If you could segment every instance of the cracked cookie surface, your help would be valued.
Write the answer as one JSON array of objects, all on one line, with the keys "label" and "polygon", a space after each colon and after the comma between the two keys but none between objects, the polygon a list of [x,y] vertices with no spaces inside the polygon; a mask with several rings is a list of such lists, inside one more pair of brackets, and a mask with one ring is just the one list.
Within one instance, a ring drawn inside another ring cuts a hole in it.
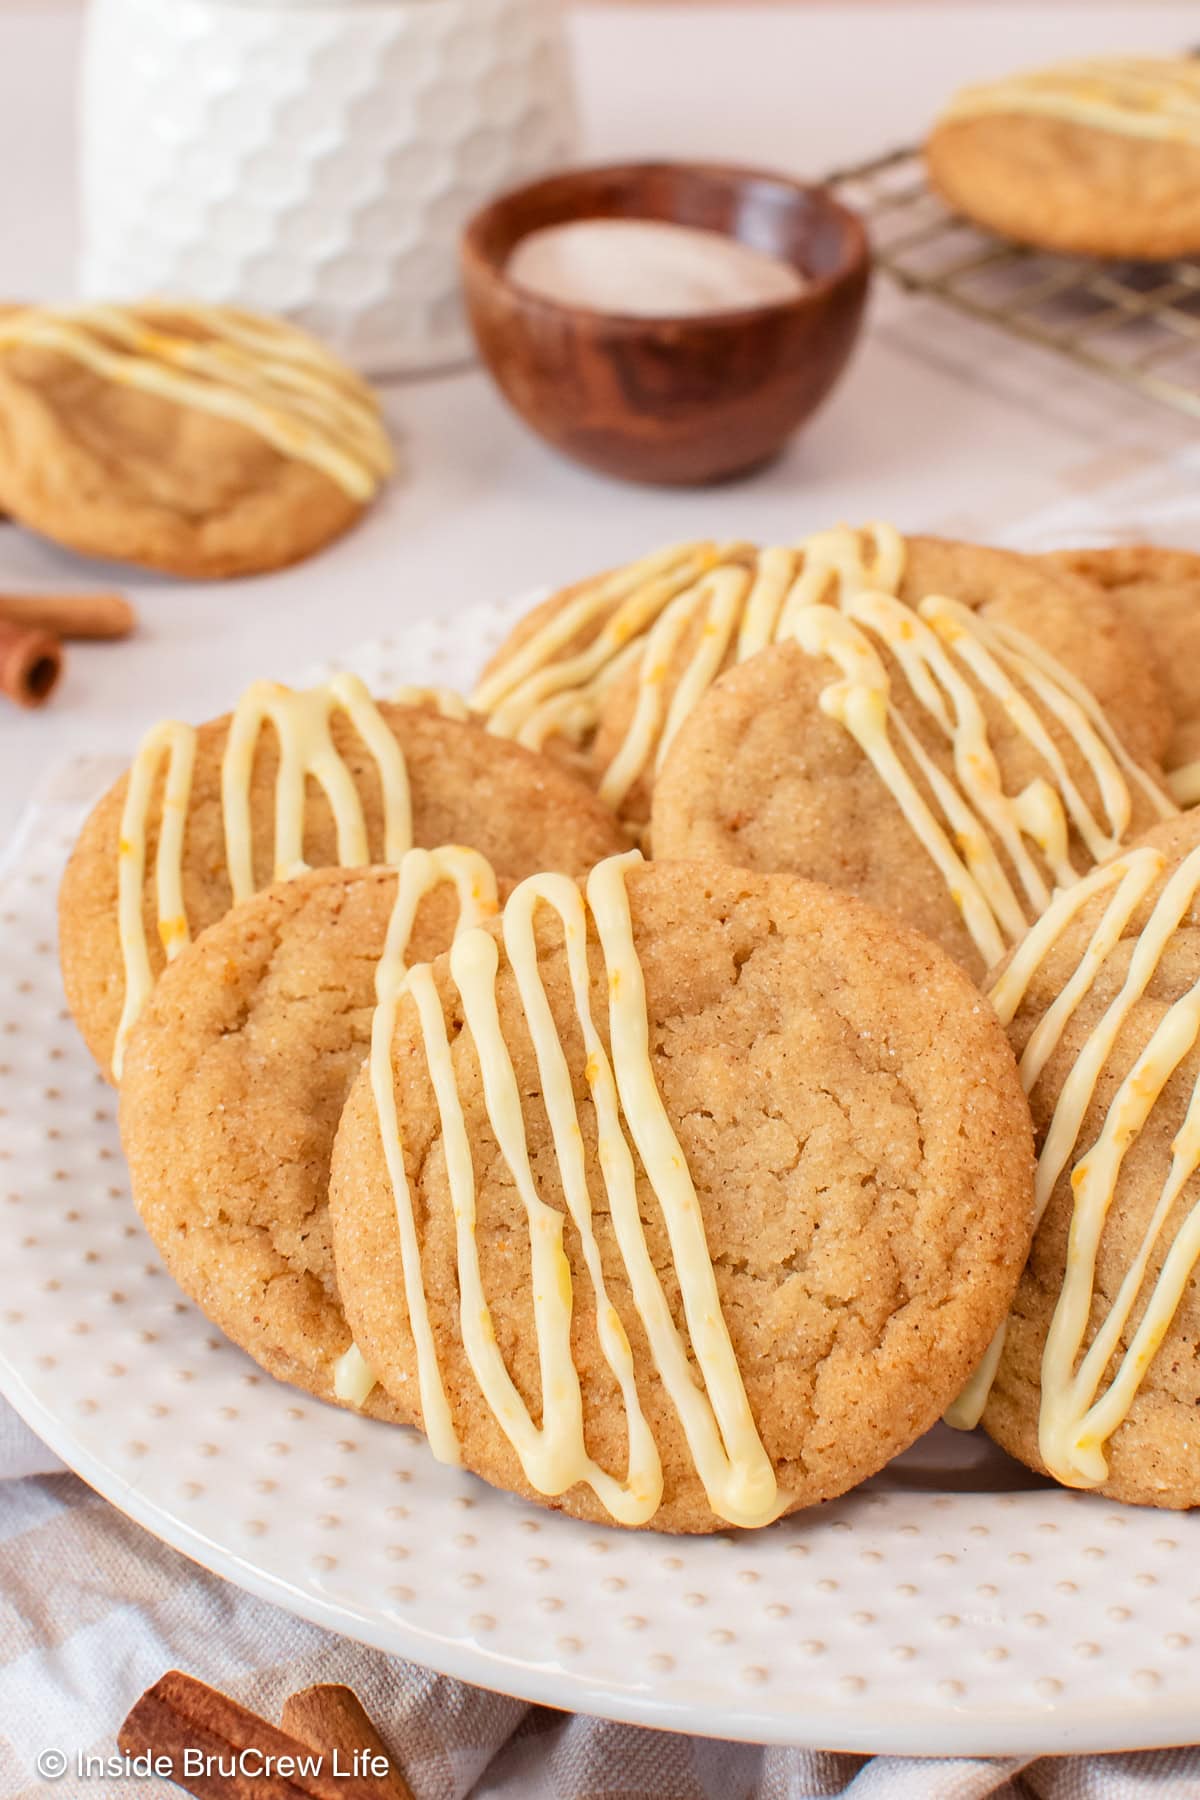
[{"label": "cracked cookie surface", "polygon": [[[1075,731],[1028,681],[1016,680],[1013,689],[1041,724],[1033,736],[1012,705],[969,672],[965,682],[982,719],[995,777],[972,825],[993,849],[998,867],[1017,902],[1000,944],[990,956],[969,928],[960,892],[917,833],[896,776],[887,781],[850,729],[823,704],[844,673],[832,657],[783,641],[725,672],[680,727],[654,788],[650,840],[656,857],[710,859],[752,869],[790,871],[854,893],[932,936],[978,980],[1039,911],[1012,859],[1013,832],[1005,843],[986,811],[996,791],[1011,799],[1053,785],[1063,794],[1077,794],[1095,818],[1107,818],[1105,791]],[[954,740],[954,726],[968,715],[960,686],[940,717],[910,684],[892,647],[871,636],[888,682],[888,738],[918,798],[942,829],[945,789],[934,789],[934,779],[959,782],[973,749]],[[1147,729],[1132,737],[1120,734],[1137,770],[1122,772],[1130,817],[1113,844],[1147,829],[1171,807],[1159,769],[1146,758]],[[1069,805],[1064,805],[1064,839],[1073,870],[1081,875],[1098,859],[1080,837]],[[1047,900],[1055,883],[1033,821],[1026,847]],[[1068,610],[1058,625],[1056,647],[1066,668],[1066,646],[1089,627]],[[966,837],[961,816],[946,816],[945,837],[955,855]],[[1116,645],[1097,640],[1097,658],[1113,675],[1120,666]],[[1013,608],[973,607],[984,620],[1013,622]]]},{"label": "cracked cookie surface", "polygon": [[1200,250],[1200,148],[1191,143],[1144,139],[1067,120],[1010,113],[968,118],[950,118],[938,124],[925,146],[926,165],[933,185],[949,204],[1000,235],[1053,250],[1106,257],[1159,260]]},{"label": "cracked cookie surface", "polygon": [[[1166,747],[1169,724],[1151,650],[1139,620],[1098,584],[1048,560],[1000,548],[915,534],[899,540],[902,570],[894,591],[910,607],[932,594],[951,597],[983,617],[1022,631],[1089,687],[1135,754],[1157,759]],[[691,616],[668,646],[636,658],[616,674],[598,702],[595,724],[576,741],[565,729],[549,734],[545,747],[602,789],[637,741],[641,747],[616,791],[607,794],[627,825],[639,830],[650,816],[655,778],[667,744],[666,724],[685,684],[690,691],[689,709],[701,703],[712,679],[744,656],[738,640],[745,610],[707,677],[697,685],[694,672],[711,634],[709,571],[681,584],[684,601],[691,595]],[[526,648],[531,638],[579,600],[583,583],[548,598],[517,623],[506,644],[483,673],[491,676]],[[745,569],[744,607],[754,578],[756,553],[745,545],[723,554],[722,580],[738,568]],[[596,623],[560,644],[546,672],[582,652],[596,636]],[[826,583],[813,589],[810,598],[837,605],[847,586],[835,563],[829,562]],[[870,545],[870,530],[845,531],[844,553]],[[818,568],[828,552],[812,549]],[[806,571],[807,557],[800,557],[794,574]],[[654,724],[642,712],[649,698]],[[786,554],[776,550],[763,553],[768,559]]]},{"label": "cracked cookie surface", "polygon": [[1085,577],[1119,602],[1143,630],[1173,719],[1173,732],[1162,756],[1168,773],[1200,762],[1200,553],[1142,543],[1060,551],[1045,559],[1054,566]]},{"label": "cracked cookie surface", "polygon": [[[369,1045],[375,971],[397,889],[393,869],[321,870],[276,885],[229,912],[171,963],[133,1031],[121,1090],[120,1123],[136,1206],[173,1277],[214,1323],[272,1373],[327,1400],[334,1399],[334,1364],[351,1343],[335,1281],[328,1211],[329,1162],[340,1111]],[[450,943],[457,914],[452,893],[440,888],[422,902],[410,951],[412,961],[434,957]],[[363,1409],[383,1418],[400,1416],[378,1388]]]},{"label": "cracked cookie surface", "polygon": [[[634,867],[627,882],[636,949],[644,972],[652,1074],[694,1182],[722,1307],[752,1413],[790,1509],[839,1494],[865,1478],[932,1424],[985,1347],[1009,1300],[1028,1246],[1032,1214],[1030,1123],[1011,1054],[992,1011],[940,950],[856,901],[804,882],[702,865]],[[401,1000],[392,1056],[400,1132],[420,1238],[421,1268],[443,1381],[466,1465],[496,1485],[539,1500],[477,1385],[461,1338],[455,1237],[441,1129],[412,999]],[[403,1412],[418,1413],[416,1360],[391,1190],[367,1071],[354,1082],[336,1139],[331,1197],[339,1286],[357,1342]],[[445,956],[434,965],[474,1164],[479,1258],[496,1340],[514,1384],[535,1419],[542,1409],[526,1216],[488,1120],[475,1048]],[[639,1396],[662,1456],[665,1494],[651,1526],[681,1532],[718,1529],[675,1413],[656,1371],[614,1233],[598,1159],[583,1040],[570,993],[561,926],[542,908],[537,921],[540,973],[571,1073],[605,1283],[632,1346]],[[594,1299],[571,1222],[563,1239],[573,1282],[572,1353],[581,1381],[587,1450],[604,1469],[621,1475],[629,1448],[625,1411],[598,1337]],[[565,1206],[533,1048],[511,968],[502,955],[497,986],[500,1023],[514,1063],[537,1192],[551,1208]],[[651,1256],[676,1323],[682,1325],[679,1284],[661,1209],[638,1163],[638,1203]],[[608,1049],[605,966],[590,927],[591,1014]],[[591,1489],[577,1484],[549,1503],[581,1517],[609,1521]]]}]

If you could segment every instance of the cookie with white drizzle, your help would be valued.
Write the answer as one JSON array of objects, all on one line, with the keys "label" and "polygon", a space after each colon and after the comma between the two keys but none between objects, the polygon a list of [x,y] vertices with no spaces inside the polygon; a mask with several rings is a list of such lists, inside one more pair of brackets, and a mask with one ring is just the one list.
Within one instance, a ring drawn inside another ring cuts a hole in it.
[{"label": "cookie with white drizzle", "polygon": [[1200,1280],[1200,814],[1192,812],[1157,828],[1055,900],[991,981],[991,996],[1020,1060],[1039,1145],[1037,1236],[995,1359],[968,1392],[958,1422],[969,1423],[982,1411],[985,1428],[1008,1452],[1059,1481],[1133,1503],[1183,1508],[1200,1504]]},{"label": "cookie with white drizzle", "polygon": [[175,303],[9,308],[0,317],[0,504],[14,519],[79,552],[130,561],[185,576],[213,579],[280,567],[308,555],[355,524],[391,471],[392,456],[377,400],[363,381],[314,339],[289,323],[229,308]]},{"label": "cookie with white drizzle", "polygon": [[746,543],[699,540],[667,547],[554,592],[524,615],[485,667],[471,697],[472,708],[486,719],[489,731],[552,755],[591,780],[591,751],[604,695],[623,670],[640,659],[647,636],[665,610],[695,592],[699,580],[711,569],[748,566],[755,550]]},{"label": "cookie with white drizzle", "polygon": [[331,1203],[339,1289],[361,1353],[402,1409],[417,1413],[436,1457],[462,1463],[495,1484],[587,1519],[686,1532],[756,1524],[850,1488],[920,1434],[1004,1313],[1027,1248],[1031,1213],[1031,1135],[1012,1057],[990,1009],[937,947],[824,887],[716,868],[644,864],[635,853],[599,864],[585,884],[539,875],[516,888],[499,920],[459,934],[451,953],[415,970],[384,956],[369,1064],[354,1083],[335,1142]]},{"label": "cookie with white drizzle", "polygon": [[1012,552],[901,534],[891,525],[877,523],[861,530],[843,526],[815,534],[794,548],[698,543],[678,547],[553,596],[521,621],[476,688],[472,704],[487,715],[490,731],[573,758],[623,819],[638,829],[648,820],[653,784],[678,730],[723,671],[788,638],[801,609],[868,591],[890,592],[912,603],[934,591],[1026,630],[1093,690],[1138,756],[1155,756],[1166,744],[1162,698],[1147,645],[1135,621],[1091,583]]},{"label": "cookie with white drizzle", "polygon": [[797,612],[789,638],[723,675],[681,728],[656,783],[650,836],[656,857],[709,859],[762,870],[789,870],[859,894],[935,938],[977,978],[999,960],[1049,902],[1055,887],[1068,885],[1141,831],[1176,810],[1155,767],[1137,760],[1088,689],[996,608],[979,610],[935,593],[913,607],[890,595],[867,592]]},{"label": "cookie with white drizzle", "polygon": [[162,967],[192,937],[258,889],[307,867],[395,862],[412,846],[470,842],[504,875],[516,877],[546,866],[581,872],[625,842],[612,815],[588,788],[555,763],[439,712],[372,698],[360,679],[343,673],[308,691],[263,681],[249,686],[232,714],[197,727],[169,720],[147,732],[129,771],[96,806],[84,827],[59,891],[60,951],[68,1003],[98,1063],[119,1078],[123,1044]]},{"label": "cookie with white drizzle", "polygon": [[[842,527],[812,536],[796,549],[706,540],[674,546],[554,594],[521,620],[487,667],[472,696],[472,706],[487,718],[489,731],[563,757],[592,779],[607,802],[623,816],[640,823],[652,775],[684,713],[701,696],[721,668],[770,642],[796,607],[820,600],[841,586],[890,585],[900,578],[904,543],[890,526],[877,526],[861,533]],[[612,717],[614,696],[621,729],[604,726]]]},{"label": "cookie with white drizzle", "polygon": [[[329,1163],[340,1112],[369,1047],[376,972],[398,896],[396,869],[314,870],[251,896],[198,936],[166,969],[131,1033],[121,1086],[120,1123],[135,1204],[170,1273],[207,1316],[272,1374],[327,1399],[393,1419],[404,1417],[373,1380],[352,1347],[335,1280],[328,1208]],[[456,931],[496,912],[502,888],[489,864],[474,851],[417,850],[400,861],[414,903],[392,952],[404,962],[424,961],[448,948]]]},{"label": "cookie with white drizzle", "polygon": [[998,234],[1058,252],[1157,261],[1200,251],[1200,75],[1193,57],[1104,55],[1021,72],[967,88],[954,95],[924,146],[931,184],[951,206]]},{"label": "cookie with white drizzle", "polygon": [[1142,627],[1173,719],[1173,730],[1162,757],[1170,789],[1180,806],[1200,803],[1200,556],[1192,551],[1138,542],[1058,552],[1045,559],[1052,565],[1082,575],[1118,601]]}]

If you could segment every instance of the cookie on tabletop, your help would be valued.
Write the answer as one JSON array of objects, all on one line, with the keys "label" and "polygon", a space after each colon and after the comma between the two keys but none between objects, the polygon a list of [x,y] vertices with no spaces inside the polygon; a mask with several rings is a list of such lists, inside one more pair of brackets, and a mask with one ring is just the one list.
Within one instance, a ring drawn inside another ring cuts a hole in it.
[{"label": "cookie on tabletop", "polygon": [[[858,894],[932,936],[978,979],[1039,915],[1057,886],[1068,885],[1135,835],[1176,810],[1154,764],[1138,759],[1087,687],[1027,632],[1013,628],[1014,606],[972,607],[935,592],[915,605],[873,591],[797,612],[789,637],[724,673],[681,726],[655,783],[650,839],[656,858],[713,860],[754,869],[791,871]],[[1042,629],[1068,645],[1082,622],[1068,607],[1059,621],[1046,601]]]},{"label": "cookie on tabletop", "polygon": [[691,1532],[754,1524],[847,1491],[927,1428],[1002,1319],[1029,1244],[1032,1162],[1028,1111],[1002,1029],[963,975],[936,947],[857,902],[804,882],[712,867],[644,864],[634,854],[600,863],[585,885],[539,877],[517,887],[499,920],[466,932],[430,967],[386,980],[370,1060],[353,1085],[335,1143],[331,1199],[338,1284],[356,1342],[383,1386],[403,1407],[418,1396],[420,1421],[436,1457],[463,1463],[495,1485],[590,1520]]},{"label": "cookie on tabletop", "polygon": [[372,699],[361,680],[344,674],[308,691],[260,681],[246,690],[233,714],[195,727],[170,720],[147,733],[131,769],[94,808],[67,866],[59,897],[60,951],[68,1004],[101,1068],[119,1077],[124,1039],[161,970],[188,940],[269,882],[304,867],[394,862],[412,845],[471,844],[504,876],[517,877],[546,867],[581,873],[626,842],[611,813],[589,789],[552,761],[425,707]]},{"label": "cookie on tabletop", "polygon": [[[171,1274],[207,1316],[272,1374],[314,1394],[392,1420],[410,1417],[377,1387],[354,1349],[338,1296],[328,1213],[329,1159],[342,1106],[370,1045],[376,970],[397,898],[396,869],[319,869],[270,887],[233,908],[186,947],[165,971],[131,1033],[121,1085],[120,1126],[136,1207]],[[500,890],[489,864],[474,852],[455,852],[456,885],[434,853],[415,850],[403,861],[414,900],[411,921],[395,951],[410,963],[431,958],[450,946],[456,927],[495,912]]]},{"label": "cookie on tabletop", "polygon": [[984,1379],[977,1396],[986,1429],[1011,1455],[1064,1483],[1137,1504],[1184,1508],[1200,1504],[1200,1281],[1200,1001],[1200,813],[1192,811],[1160,827],[1055,901],[990,984],[993,1003],[1007,1025],[1030,1097],[1039,1149],[1037,1193],[1041,1216],[1030,1260],[1019,1284],[990,1393]]},{"label": "cookie on tabletop", "polygon": [[20,523],[85,555],[119,559],[182,576],[207,579],[243,575],[295,563],[343,533],[358,520],[390,473],[393,460],[377,400],[366,384],[314,339],[291,324],[225,307],[176,303],[10,308],[0,314],[0,507]]},{"label": "cookie on tabletop", "polygon": [[935,126],[924,149],[931,182],[950,205],[999,235],[1054,251],[1114,258],[1161,260],[1200,252],[1200,71],[1194,58],[1105,56],[1020,73],[966,89],[956,95]]}]

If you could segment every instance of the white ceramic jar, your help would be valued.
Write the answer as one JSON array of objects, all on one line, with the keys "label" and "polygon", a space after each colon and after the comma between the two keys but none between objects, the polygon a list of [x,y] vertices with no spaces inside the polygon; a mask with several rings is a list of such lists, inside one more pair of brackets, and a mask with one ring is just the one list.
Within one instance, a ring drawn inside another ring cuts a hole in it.
[{"label": "white ceramic jar", "polygon": [[465,217],[488,196],[564,161],[574,148],[574,113],[559,0],[90,0],[82,83],[82,288],[88,297],[184,296],[283,313],[313,329],[360,367],[377,374],[430,368],[469,354],[470,342],[459,300],[456,241]]}]

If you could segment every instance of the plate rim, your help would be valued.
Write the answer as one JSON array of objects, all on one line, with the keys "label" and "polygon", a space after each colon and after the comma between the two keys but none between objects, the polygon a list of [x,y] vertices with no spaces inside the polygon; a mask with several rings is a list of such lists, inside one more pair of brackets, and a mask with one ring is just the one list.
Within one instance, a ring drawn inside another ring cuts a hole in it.
[{"label": "plate rim", "polygon": [[[1067,1709],[1051,1704],[1023,1713],[1002,1706],[989,1719],[974,1702],[962,1707],[883,1706],[873,1697],[866,1720],[838,1714],[834,1741],[813,1734],[817,1712],[786,1715],[743,1707],[727,1710],[709,1707],[703,1717],[687,1702],[596,1684],[567,1670],[543,1671],[533,1664],[518,1665],[476,1643],[432,1634],[366,1614],[288,1583],[247,1558],[226,1550],[166,1508],[139,1495],[137,1488],[73,1441],[70,1430],[31,1393],[17,1370],[0,1350],[0,1394],[75,1475],[137,1525],[205,1571],[298,1618],[388,1655],[400,1656],[443,1675],[531,1704],[563,1710],[564,1683],[577,1703],[566,1709],[616,1722],[716,1740],[870,1756],[986,1758],[1146,1751],[1184,1746],[1194,1741],[1200,1680],[1192,1703],[1173,1698],[1156,1705],[1145,1695],[1124,1714],[1106,1706],[1099,1717],[1111,1723],[1095,1731],[1077,1707]],[[688,1540],[654,1532],[659,1541],[677,1545]],[[1129,1736],[1129,1721],[1145,1723]]]}]

